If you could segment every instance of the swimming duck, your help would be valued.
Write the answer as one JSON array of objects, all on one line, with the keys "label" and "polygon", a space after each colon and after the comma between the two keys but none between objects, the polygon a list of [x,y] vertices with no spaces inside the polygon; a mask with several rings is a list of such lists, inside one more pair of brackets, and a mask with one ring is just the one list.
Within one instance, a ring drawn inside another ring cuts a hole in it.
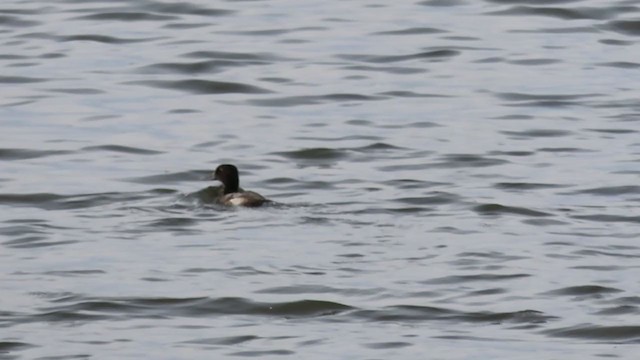
[{"label": "swimming duck", "polygon": [[233,165],[229,164],[222,164],[217,167],[213,175],[214,179],[223,183],[223,194],[216,199],[216,202],[223,205],[241,206],[252,207],[258,207],[270,201],[257,193],[240,189],[239,184],[239,177],[237,168]]}]

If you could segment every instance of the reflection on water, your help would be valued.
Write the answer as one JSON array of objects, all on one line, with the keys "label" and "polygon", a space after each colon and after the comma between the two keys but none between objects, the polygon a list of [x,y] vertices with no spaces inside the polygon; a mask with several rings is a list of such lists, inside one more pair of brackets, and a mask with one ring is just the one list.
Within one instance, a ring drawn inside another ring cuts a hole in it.
[{"label": "reflection on water", "polygon": [[[0,357],[11,359],[126,358],[298,357],[311,358],[420,358],[431,352],[442,358],[552,358],[631,357],[640,338],[637,265],[640,252],[638,163],[640,102],[635,80],[638,68],[639,5],[629,1],[561,0],[548,1],[518,0],[381,2],[203,1],[170,2],[153,0],[24,2],[10,0],[0,5],[1,62],[0,137],[0,271],[2,282]],[[214,203],[221,189],[207,178],[221,162],[239,165],[243,186],[276,201],[259,209],[227,208]]]}]

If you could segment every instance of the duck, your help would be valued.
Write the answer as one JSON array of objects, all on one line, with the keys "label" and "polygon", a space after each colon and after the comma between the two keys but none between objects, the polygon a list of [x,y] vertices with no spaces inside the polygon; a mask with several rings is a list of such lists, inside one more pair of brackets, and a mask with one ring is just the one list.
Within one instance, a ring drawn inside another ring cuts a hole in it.
[{"label": "duck", "polygon": [[213,174],[213,179],[220,181],[223,185],[223,193],[215,201],[221,205],[232,206],[258,207],[270,201],[261,195],[255,192],[242,190],[239,186],[239,174],[236,166],[229,164],[222,164],[216,168]]}]

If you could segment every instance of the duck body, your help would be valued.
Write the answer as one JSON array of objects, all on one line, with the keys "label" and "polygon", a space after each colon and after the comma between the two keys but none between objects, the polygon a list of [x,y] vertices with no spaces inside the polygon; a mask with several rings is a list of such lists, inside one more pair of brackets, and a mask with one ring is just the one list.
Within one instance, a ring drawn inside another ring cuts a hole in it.
[{"label": "duck body", "polygon": [[223,193],[215,200],[219,204],[229,206],[235,206],[256,207],[260,206],[270,201],[256,192],[242,190],[239,186],[239,177],[237,168],[233,165],[229,164],[224,164],[217,167],[214,173],[214,179],[223,183]]},{"label": "duck body", "polygon": [[240,206],[253,207],[257,207],[262,205],[269,200],[259,194],[251,191],[244,191],[242,192],[237,192],[225,194],[218,198],[217,202],[223,205]]}]

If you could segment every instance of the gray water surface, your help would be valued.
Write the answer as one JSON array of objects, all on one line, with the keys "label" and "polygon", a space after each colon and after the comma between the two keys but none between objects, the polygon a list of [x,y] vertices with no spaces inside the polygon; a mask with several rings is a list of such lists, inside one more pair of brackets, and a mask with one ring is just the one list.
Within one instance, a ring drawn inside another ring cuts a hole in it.
[{"label": "gray water surface", "polygon": [[[636,359],[640,340],[640,89],[640,3],[636,1],[545,0],[310,1],[8,0],[0,9],[0,359],[213,359],[222,358],[371,359]],[[257,209],[225,208],[212,203],[211,172],[221,162],[239,166],[242,187],[264,194],[277,204]]]}]

